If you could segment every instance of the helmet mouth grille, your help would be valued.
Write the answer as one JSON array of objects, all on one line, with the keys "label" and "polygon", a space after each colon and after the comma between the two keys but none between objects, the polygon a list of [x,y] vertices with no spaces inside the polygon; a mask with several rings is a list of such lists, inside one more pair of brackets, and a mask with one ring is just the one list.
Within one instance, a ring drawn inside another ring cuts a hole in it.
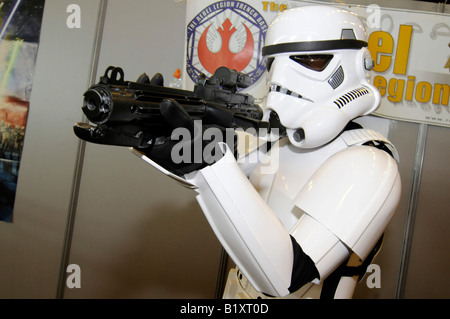
[{"label": "helmet mouth grille", "polygon": [[343,107],[347,104],[356,99],[371,92],[368,89],[364,87],[359,87],[361,88],[358,88],[348,92],[340,97],[334,101],[334,103],[339,109]]}]

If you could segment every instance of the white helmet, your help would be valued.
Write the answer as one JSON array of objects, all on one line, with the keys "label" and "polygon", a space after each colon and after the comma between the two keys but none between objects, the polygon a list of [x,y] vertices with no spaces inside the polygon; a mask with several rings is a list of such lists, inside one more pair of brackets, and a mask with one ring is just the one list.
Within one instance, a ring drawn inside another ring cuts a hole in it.
[{"label": "white helmet", "polygon": [[293,145],[303,148],[311,148],[323,145],[335,138],[351,120],[359,116],[369,114],[379,106],[380,95],[374,86],[369,83],[370,77],[369,71],[373,68],[373,61],[367,48],[367,35],[363,22],[355,14],[342,9],[329,6],[305,6],[287,10],[278,15],[271,24],[267,32],[265,46],[261,52],[267,59],[268,79],[269,91],[265,102],[266,112],[264,119],[273,123],[275,119],[279,119]]}]

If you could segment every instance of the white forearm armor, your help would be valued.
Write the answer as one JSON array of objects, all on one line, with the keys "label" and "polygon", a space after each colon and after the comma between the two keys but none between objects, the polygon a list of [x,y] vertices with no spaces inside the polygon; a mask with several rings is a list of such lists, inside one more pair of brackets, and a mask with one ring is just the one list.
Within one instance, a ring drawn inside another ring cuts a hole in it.
[{"label": "white forearm armor", "polygon": [[265,203],[239,167],[231,152],[226,147],[224,156],[220,161],[195,173],[194,176],[188,176],[188,180],[197,185],[198,201],[217,237],[232,259],[247,276],[257,289],[271,295],[285,295],[289,293],[288,288],[290,286],[293,258],[292,244],[288,233],[267,204]]}]

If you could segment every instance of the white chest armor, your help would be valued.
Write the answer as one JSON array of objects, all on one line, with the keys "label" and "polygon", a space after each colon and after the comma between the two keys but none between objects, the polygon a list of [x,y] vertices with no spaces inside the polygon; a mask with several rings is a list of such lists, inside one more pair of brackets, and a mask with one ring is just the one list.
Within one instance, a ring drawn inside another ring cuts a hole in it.
[{"label": "white chest armor", "polygon": [[300,213],[294,203],[294,199],[313,174],[323,163],[327,159],[337,152],[349,147],[342,138],[338,138],[326,145],[320,148],[307,150],[297,148],[291,144],[287,139],[283,139],[270,150],[270,155],[276,159],[271,162],[260,164],[260,166],[256,167],[249,178],[255,188],[282,222],[287,231],[290,231],[300,217]]},{"label": "white chest armor", "polygon": [[[285,139],[280,141],[271,149],[268,155],[271,160],[263,159],[264,163],[255,168],[249,176],[249,180],[289,233],[294,236],[301,245],[316,262],[321,273],[329,273],[331,264],[341,256],[345,256],[347,252],[340,242],[341,247],[324,244],[311,244],[311,242],[318,241],[325,235],[319,231],[309,231],[308,227],[312,228],[319,225],[314,219],[304,215],[304,213],[300,208],[298,196],[302,189],[309,188],[307,184],[318,179],[312,177],[317,172],[323,169],[323,164],[332,156],[352,146],[360,145],[369,141],[376,141],[386,143],[396,159],[399,158],[394,147],[381,135],[375,131],[359,129],[345,132],[333,141],[322,147],[308,150],[296,148]],[[234,269],[230,274],[225,296],[233,298],[246,296],[251,298],[264,297],[264,295],[255,290],[244,276]],[[296,292],[285,297],[290,298],[320,298],[322,281],[318,280],[316,285],[306,285]],[[336,291],[336,297],[345,298],[351,298],[358,277],[343,277]],[[393,198],[393,202],[397,201],[400,188],[397,177],[392,191],[386,197],[380,196],[379,201],[389,203],[388,198]],[[390,218],[383,217],[383,211],[388,211],[391,216],[395,204],[386,209],[380,209],[381,214],[373,213],[376,216],[380,215],[384,218],[371,217],[373,224],[383,223]],[[349,265],[356,266],[361,262],[356,254],[350,258]],[[321,200],[326,201],[330,190],[324,189]],[[360,244],[358,250],[365,256],[367,248]],[[335,180],[330,176],[330,185],[335,185]],[[370,229],[366,225],[371,223],[362,222],[363,228]],[[394,176],[398,174],[394,168],[390,173]],[[351,184],[352,175],[348,174],[349,184]],[[237,295],[229,294],[236,289]],[[310,236],[315,239],[304,240]],[[361,202],[354,207],[361,206]],[[330,241],[337,238],[330,237]],[[367,239],[372,242],[375,239]],[[364,163],[360,163],[363,168]],[[355,180],[356,185],[359,180]]]}]

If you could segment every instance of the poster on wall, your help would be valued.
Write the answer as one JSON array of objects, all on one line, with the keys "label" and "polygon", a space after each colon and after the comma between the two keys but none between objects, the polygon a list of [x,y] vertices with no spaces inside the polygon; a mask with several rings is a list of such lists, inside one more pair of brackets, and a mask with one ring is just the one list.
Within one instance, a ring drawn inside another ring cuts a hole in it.
[{"label": "poster on wall", "polygon": [[44,0],[6,0],[0,2],[0,220],[6,222],[12,222],[15,196],[25,133],[31,91],[40,33],[44,4]]},{"label": "poster on wall", "polygon": [[[392,119],[450,127],[449,93],[450,93],[450,15],[446,14],[383,8],[375,4],[369,6],[332,4],[357,13],[366,24],[370,51],[375,63],[372,81],[382,95],[381,105],[373,115]],[[268,26],[276,15],[289,8],[320,3],[330,5],[330,3],[315,1],[265,1],[257,0],[237,1],[187,0],[186,32],[186,61],[183,86],[191,90],[200,73],[210,76],[220,64],[250,75],[254,84],[245,91],[255,96],[255,102],[261,103],[266,91],[264,79],[265,62],[260,53]]]},{"label": "poster on wall", "polygon": [[224,66],[249,75],[253,84],[250,93],[258,100],[264,88],[262,84],[265,70],[265,61],[261,54],[268,25],[275,15],[273,11],[261,10],[261,1],[220,1],[200,0],[187,2],[186,52],[184,81],[183,85],[188,89],[192,89],[200,74],[211,76],[218,67]]},{"label": "poster on wall", "polygon": [[365,7],[356,7],[353,11],[364,18],[368,29],[369,37],[368,41],[371,54],[376,63],[373,72],[373,83],[382,96],[382,103],[374,114],[383,117],[405,121],[450,127],[450,110],[449,106],[450,84],[450,15],[441,13],[435,13],[412,11],[396,9],[383,9],[376,5]]}]

